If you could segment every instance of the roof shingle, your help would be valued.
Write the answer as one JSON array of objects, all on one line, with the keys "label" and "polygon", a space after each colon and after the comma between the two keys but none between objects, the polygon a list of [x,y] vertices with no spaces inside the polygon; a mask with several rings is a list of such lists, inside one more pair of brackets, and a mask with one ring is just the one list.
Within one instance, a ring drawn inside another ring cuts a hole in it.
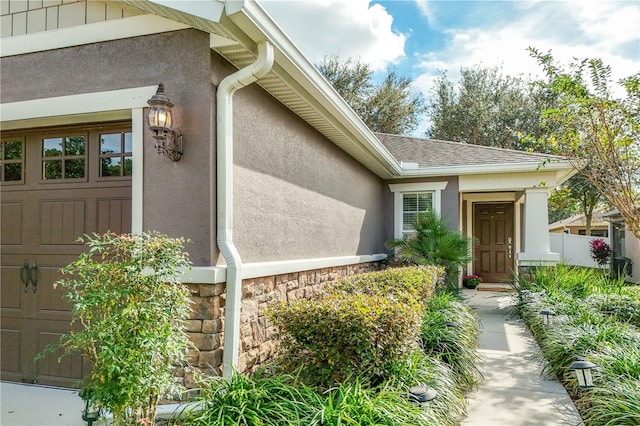
[{"label": "roof shingle", "polygon": [[490,165],[532,163],[539,163],[550,159],[562,161],[562,157],[550,155],[469,144],[463,143],[421,138],[407,136],[376,133],[377,137],[398,161],[403,162],[418,163],[420,168],[465,166],[472,165]]}]

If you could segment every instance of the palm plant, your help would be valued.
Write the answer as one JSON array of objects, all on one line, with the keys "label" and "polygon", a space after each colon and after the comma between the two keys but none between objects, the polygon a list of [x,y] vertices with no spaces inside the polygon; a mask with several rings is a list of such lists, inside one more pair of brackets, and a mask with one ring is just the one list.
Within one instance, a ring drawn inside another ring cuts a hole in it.
[{"label": "palm plant", "polygon": [[452,288],[457,287],[459,268],[467,264],[471,259],[472,239],[460,233],[449,229],[443,219],[433,212],[428,212],[419,214],[412,224],[415,234],[387,242],[387,246],[395,250],[395,256],[400,262],[408,264],[426,264],[437,265],[445,267],[447,287]]}]

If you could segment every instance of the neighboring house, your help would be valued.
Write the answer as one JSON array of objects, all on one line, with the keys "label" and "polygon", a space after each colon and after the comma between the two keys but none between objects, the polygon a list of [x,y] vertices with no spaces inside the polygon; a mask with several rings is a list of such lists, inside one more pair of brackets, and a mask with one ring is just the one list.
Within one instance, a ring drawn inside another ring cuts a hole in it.
[{"label": "neighboring house", "polygon": [[[573,235],[587,235],[586,230],[586,218],[584,214],[578,214],[556,222],[549,225],[549,232],[556,233],[565,233]],[[592,215],[591,230],[590,235],[596,237],[609,237],[609,224],[602,215],[607,212],[607,208],[599,208],[594,210]]]},{"label": "neighboring house", "polygon": [[611,241],[612,257],[611,267],[613,275],[621,275],[621,272],[626,272],[625,280],[635,283],[640,284],[640,240],[630,231],[623,218],[617,210],[613,210],[603,215],[609,221]]},{"label": "neighboring house", "polygon": [[[479,240],[466,273],[476,272],[489,281],[506,281],[517,268],[556,262],[558,255],[549,250],[547,199],[550,191],[575,173],[569,164],[556,157],[467,145],[372,133],[265,11],[254,1],[77,0],[31,2],[10,0],[1,2],[2,224],[2,379],[69,387],[87,371],[78,356],[57,361],[52,357],[33,363],[34,354],[69,330],[70,307],[53,286],[60,267],[72,261],[84,248],[75,238],[85,233],[158,231],[192,240],[187,247],[195,267],[185,275],[195,301],[188,331],[199,351],[191,353],[191,363],[208,373],[250,370],[273,354],[275,332],[263,313],[266,304],[314,295],[324,282],[349,274],[376,269],[388,254],[385,242],[408,231],[407,224],[420,210],[435,209],[455,228]],[[174,124],[181,132],[184,145],[182,158],[176,162],[156,153],[153,135],[145,122],[148,101],[156,92],[160,81],[173,104]],[[178,370],[187,386],[194,385],[189,374]]]}]

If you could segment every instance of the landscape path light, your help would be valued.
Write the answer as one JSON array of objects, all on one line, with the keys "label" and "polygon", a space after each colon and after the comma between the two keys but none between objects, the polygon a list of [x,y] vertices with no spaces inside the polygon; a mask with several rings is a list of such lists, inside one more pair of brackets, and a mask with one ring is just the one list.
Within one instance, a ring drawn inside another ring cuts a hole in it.
[{"label": "landscape path light", "polygon": [[424,407],[431,401],[437,397],[437,391],[429,387],[425,386],[414,386],[409,389],[409,400],[417,404],[422,407]]},{"label": "landscape path light", "polygon": [[575,371],[578,382],[579,387],[584,388],[590,388],[594,386],[593,382],[593,378],[591,370],[597,367],[597,365],[589,361],[585,360],[579,360],[573,362],[569,367],[570,369]]},{"label": "landscape path light", "polygon": [[556,315],[555,312],[548,310],[541,310],[539,313],[539,315],[543,317],[544,321],[544,324],[548,326],[551,325],[552,321],[552,317]]}]

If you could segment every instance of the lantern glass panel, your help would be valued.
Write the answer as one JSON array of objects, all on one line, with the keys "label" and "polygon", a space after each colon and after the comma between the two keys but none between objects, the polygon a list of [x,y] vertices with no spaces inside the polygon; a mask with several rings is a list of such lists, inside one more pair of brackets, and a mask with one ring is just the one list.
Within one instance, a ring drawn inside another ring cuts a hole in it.
[{"label": "lantern glass panel", "polygon": [[592,374],[590,369],[576,369],[576,374],[579,386],[582,387],[592,387],[593,385],[593,379]]}]

